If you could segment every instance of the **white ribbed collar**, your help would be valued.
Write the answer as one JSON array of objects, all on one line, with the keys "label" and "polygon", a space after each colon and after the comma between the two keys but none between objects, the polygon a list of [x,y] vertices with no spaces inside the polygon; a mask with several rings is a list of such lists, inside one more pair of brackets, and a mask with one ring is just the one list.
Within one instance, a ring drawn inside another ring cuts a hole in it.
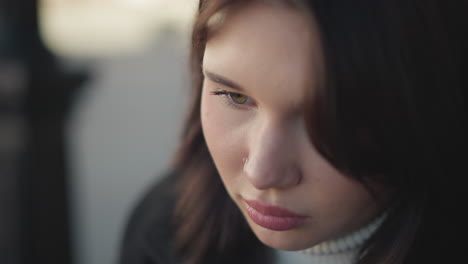
[{"label": "white ribbed collar", "polygon": [[298,251],[291,251],[275,250],[276,258],[275,264],[288,264],[292,263],[299,264],[353,264],[360,249],[365,242],[379,227],[385,219],[388,214],[388,211],[377,217],[365,226],[353,232],[338,239],[323,242],[309,249]]},{"label": "white ribbed collar", "polygon": [[370,237],[377,229],[382,223],[387,216],[387,212],[385,212],[377,217],[367,225],[343,237],[333,240],[323,242],[308,249],[303,250],[299,251],[306,254],[319,255],[324,255],[335,254],[360,248]]}]

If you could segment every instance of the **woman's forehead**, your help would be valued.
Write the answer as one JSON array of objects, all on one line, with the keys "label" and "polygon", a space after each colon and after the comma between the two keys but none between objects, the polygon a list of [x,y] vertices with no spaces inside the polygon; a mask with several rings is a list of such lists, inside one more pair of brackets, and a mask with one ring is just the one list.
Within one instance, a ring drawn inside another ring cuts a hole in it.
[{"label": "woman's forehead", "polygon": [[[318,68],[322,63],[319,35],[309,16],[290,8],[285,8],[256,3],[252,3],[238,9],[226,16],[221,27],[212,35],[207,43],[204,56],[203,68],[227,77],[245,87],[248,92],[254,93],[271,94],[271,101],[289,101],[288,104],[298,105],[303,101],[304,89],[312,89],[320,76]],[[279,98],[278,94],[284,95]]]}]

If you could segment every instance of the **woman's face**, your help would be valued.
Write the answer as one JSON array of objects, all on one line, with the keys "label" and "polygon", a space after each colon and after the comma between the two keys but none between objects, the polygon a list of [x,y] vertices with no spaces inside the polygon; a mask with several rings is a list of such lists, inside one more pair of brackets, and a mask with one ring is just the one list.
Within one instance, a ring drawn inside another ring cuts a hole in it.
[{"label": "woman's face", "polygon": [[339,237],[368,223],[379,211],[379,207],[363,185],[339,172],[316,151],[308,136],[303,119],[302,109],[307,89],[317,89],[323,62],[318,31],[310,17],[296,10],[252,2],[246,6],[230,11],[223,24],[208,40],[203,61],[204,82],[202,91],[201,114],[203,130],[208,147],[218,171],[229,194],[240,209],[257,237],[264,243],[275,248],[287,250],[298,250],[310,247],[322,241]]}]

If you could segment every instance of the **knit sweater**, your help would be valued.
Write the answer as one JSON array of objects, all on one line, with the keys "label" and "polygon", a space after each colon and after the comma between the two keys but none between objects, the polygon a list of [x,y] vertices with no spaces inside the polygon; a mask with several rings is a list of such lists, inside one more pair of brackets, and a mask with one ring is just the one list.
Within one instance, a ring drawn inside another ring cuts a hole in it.
[{"label": "knit sweater", "polygon": [[350,264],[354,263],[360,249],[365,242],[378,228],[381,225],[387,214],[385,213],[372,221],[367,225],[349,234],[337,239],[323,242],[308,249],[297,251],[291,251],[275,250],[276,259],[275,264],[288,264],[292,263],[297,264]]}]

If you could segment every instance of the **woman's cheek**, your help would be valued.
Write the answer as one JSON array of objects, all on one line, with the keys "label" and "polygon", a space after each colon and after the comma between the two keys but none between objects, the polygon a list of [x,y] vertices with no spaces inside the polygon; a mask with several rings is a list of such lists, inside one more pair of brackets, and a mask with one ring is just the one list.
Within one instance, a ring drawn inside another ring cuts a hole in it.
[{"label": "woman's cheek", "polygon": [[219,96],[210,95],[206,90],[202,96],[201,111],[202,125],[205,138],[208,144],[211,145],[217,142],[222,142],[224,137],[225,137],[232,125],[229,119],[229,109],[226,110],[223,102],[224,99]]},{"label": "woman's cheek", "polygon": [[205,91],[202,97],[201,111],[202,125],[205,139],[212,157],[218,170],[222,177],[228,177],[234,174],[238,174],[240,169],[242,169],[242,159],[246,154],[246,145],[248,132],[245,127],[246,117],[246,111],[234,109],[226,105],[225,99],[220,96],[214,96]]}]

